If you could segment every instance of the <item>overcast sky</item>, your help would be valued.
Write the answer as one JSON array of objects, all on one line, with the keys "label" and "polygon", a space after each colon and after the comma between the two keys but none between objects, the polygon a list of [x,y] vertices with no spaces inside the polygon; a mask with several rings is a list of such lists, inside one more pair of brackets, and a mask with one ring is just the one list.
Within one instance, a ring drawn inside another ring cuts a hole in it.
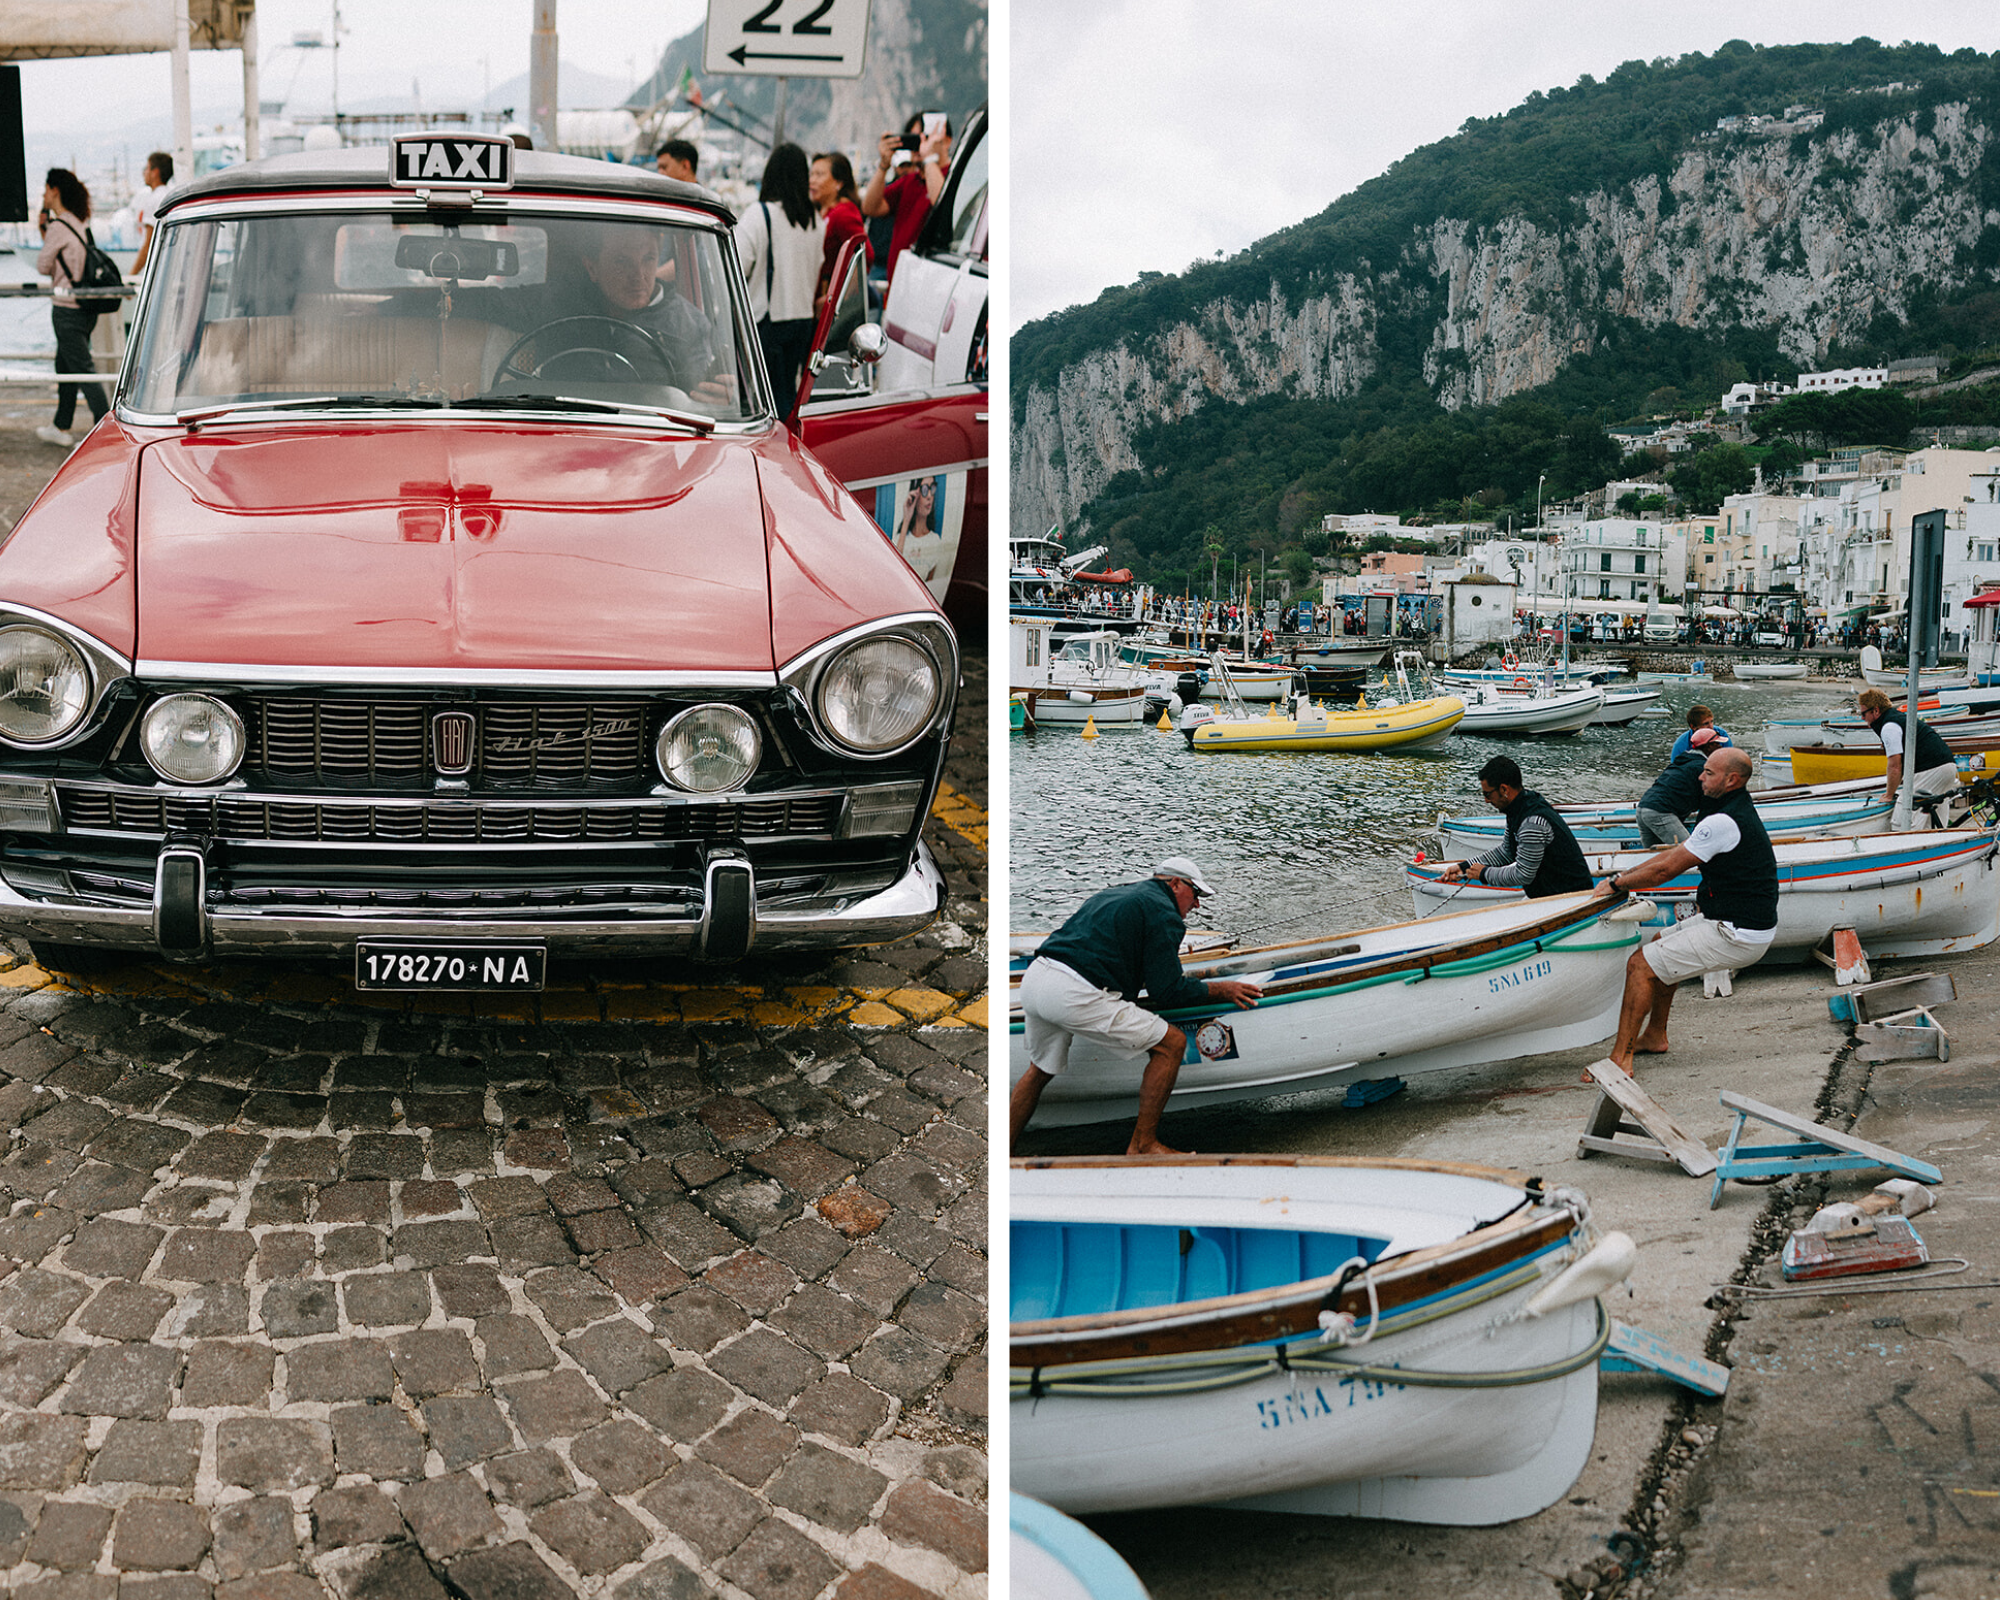
[{"label": "overcast sky", "polygon": [[[492,86],[527,71],[535,10],[530,0],[340,0],[340,102],[345,106],[374,97],[409,94],[414,80],[426,105],[469,108]],[[156,55],[22,63],[24,121],[30,135],[90,123],[116,125],[153,111],[171,112],[170,56]],[[558,50],[564,62],[632,84],[650,71],[666,45],[703,22],[707,0],[558,0]],[[333,86],[333,52],[298,48],[294,38],[308,32],[332,39],[332,0],[258,0],[260,99],[289,101],[299,110],[326,110]],[[196,114],[241,114],[241,56],[230,52],[194,52],[190,66]]]},{"label": "overcast sky", "polygon": [[1011,0],[1010,326],[1015,327],[1150,271],[1179,272],[1196,259],[1231,252],[1316,212],[1417,148],[1453,134],[1466,119],[1504,113],[1534,91],[1572,85],[1585,73],[1601,79],[1624,61],[1710,52],[1735,37],[1759,44],[1848,41],[1864,35],[1882,42],[2000,50],[2000,6],[1989,0],[1587,0],[1356,0],[1343,4],[1272,0],[1092,0]]}]

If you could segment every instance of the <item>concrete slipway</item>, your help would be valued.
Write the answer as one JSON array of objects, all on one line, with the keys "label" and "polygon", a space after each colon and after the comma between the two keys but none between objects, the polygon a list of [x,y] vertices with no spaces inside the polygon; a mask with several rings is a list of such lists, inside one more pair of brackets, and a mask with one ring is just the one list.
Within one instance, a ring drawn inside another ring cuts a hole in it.
[{"label": "concrete slipway", "polygon": [[[1640,1060],[1640,1083],[1694,1137],[1719,1148],[1733,1119],[1717,1101],[1730,1088],[1939,1165],[1938,1208],[1916,1223],[1934,1255],[1969,1261],[1954,1289],[1769,1301],[1727,1311],[1711,1290],[1747,1269],[1750,1282],[1778,1283],[1777,1249],[1826,1196],[1856,1199],[1886,1173],[1840,1174],[1765,1187],[1731,1184],[1711,1212],[1709,1182],[1654,1163],[1576,1152],[1596,1092],[1578,1080],[1590,1050],[1419,1080],[1392,1100],[1349,1112],[1328,1095],[1169,1118],[1163,1136],[1184,1148],[1476,1160],[1521,1169],[1587,1192],[1600,1225],[1629,1232],[1641,1249],[1630,1295],[1610,1302],[1614,1316],[1735,1368],[1726,1401],[1698,1401],[1653,1375],[1604,1374],[1593,1459],[1564,1501],[1534,1517],[1498,1528],[1457,1528],[1188,1509],[1089,1518],[1137,1570],[1156,1600],[1464,1594],[1499,1600],[1620,1594],[1670,1600],[1872,1596],[2000,1597],[2000,1072],[2000,950],[1922,963],[1877,964],[1875,978],[1929,969],[1951,972],[1961,998],[1937,1013],[1952,1034],[1951,1060],[1867,1066],[1852,1060],[1848,1028],[1830,1020],[1831,972],[1790,965],[1743,973],[1726,999],[1684,988],[1674,1011],[1670,1055]],[[1030,1135],[1022,1154],[1121,1149],[1126,1130],[1101,1127]]]}]

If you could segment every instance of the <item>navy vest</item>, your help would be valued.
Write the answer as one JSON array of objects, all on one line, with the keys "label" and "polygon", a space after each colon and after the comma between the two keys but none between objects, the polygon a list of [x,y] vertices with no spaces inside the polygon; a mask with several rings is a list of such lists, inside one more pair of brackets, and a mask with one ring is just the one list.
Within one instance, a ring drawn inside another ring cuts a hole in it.
[{"label": "navy vest", "polygon": [[1706,751],[1691,749],[1669,765],[1638,802],[1638,808],[1683,817],[1697,809],[1702,799],[1700,777],[1706,762]]},{"label": "navy vest", "polygon": [[1741,836],[1737,846],[1700,865],[1696,907],[1703,916],[1748,930],[1772,929],[1777,923],[1778,883],[1774,850],[1748,789],[1737,789],[1722,801],[1704,801],[1701,817],[1724,813],[1735,821]]},{"label": "navy vest", "polygon": [[1594,883],[1585,859],[1566,822],[1538,792],[1523,790],[1506,811],[1506,841],[1510,856],[1517,854],[1517,833],[1520,823],[1530,816],[1541,816],[1550,823],[1552,835],[1534,878],[1523,887],[1528,898],[1592,889]]}]

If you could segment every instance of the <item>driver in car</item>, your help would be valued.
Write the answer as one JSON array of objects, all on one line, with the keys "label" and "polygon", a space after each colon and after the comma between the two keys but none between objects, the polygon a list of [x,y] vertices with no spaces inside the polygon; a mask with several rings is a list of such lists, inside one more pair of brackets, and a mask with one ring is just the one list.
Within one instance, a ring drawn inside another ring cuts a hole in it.
[{"label": "driver in car", "polygon": [[[583,315],[628,322],[656,339],[672,363],[671,381],[688,391],[692,400],[715,408],[735,405],[734,374],[718,371],[708,323],[674,287],[659,280],[659,233],[652,228],[607,225],[589,230],[582,266],[596,295],[585,294]],[[634,348],[627,356],[643,379],[646,375],[646,353]],[[573,330],[587,341],[590,331],[585,327]],[[565,330],[557,329],[554,336],[559,342]]]}]

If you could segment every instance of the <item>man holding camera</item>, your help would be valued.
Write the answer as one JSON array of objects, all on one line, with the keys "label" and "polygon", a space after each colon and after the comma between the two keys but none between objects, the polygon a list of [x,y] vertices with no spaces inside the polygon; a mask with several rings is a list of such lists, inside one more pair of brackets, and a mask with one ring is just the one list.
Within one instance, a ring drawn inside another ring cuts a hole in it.
[{"label": "man holding camera", "polygon": [[[894,216],[894,221],[886,266],[892,283],[897,257],[914,241],[933,203],[941,196],[950,164],[953,134],[944,112],[925,110],[912,115],[902,133],[884,132],[878,145],[878,164],[861,199],[861,211],[868,217]],[[914,160],[896,178],[889,177],[899,152],[914,152]]]}]

